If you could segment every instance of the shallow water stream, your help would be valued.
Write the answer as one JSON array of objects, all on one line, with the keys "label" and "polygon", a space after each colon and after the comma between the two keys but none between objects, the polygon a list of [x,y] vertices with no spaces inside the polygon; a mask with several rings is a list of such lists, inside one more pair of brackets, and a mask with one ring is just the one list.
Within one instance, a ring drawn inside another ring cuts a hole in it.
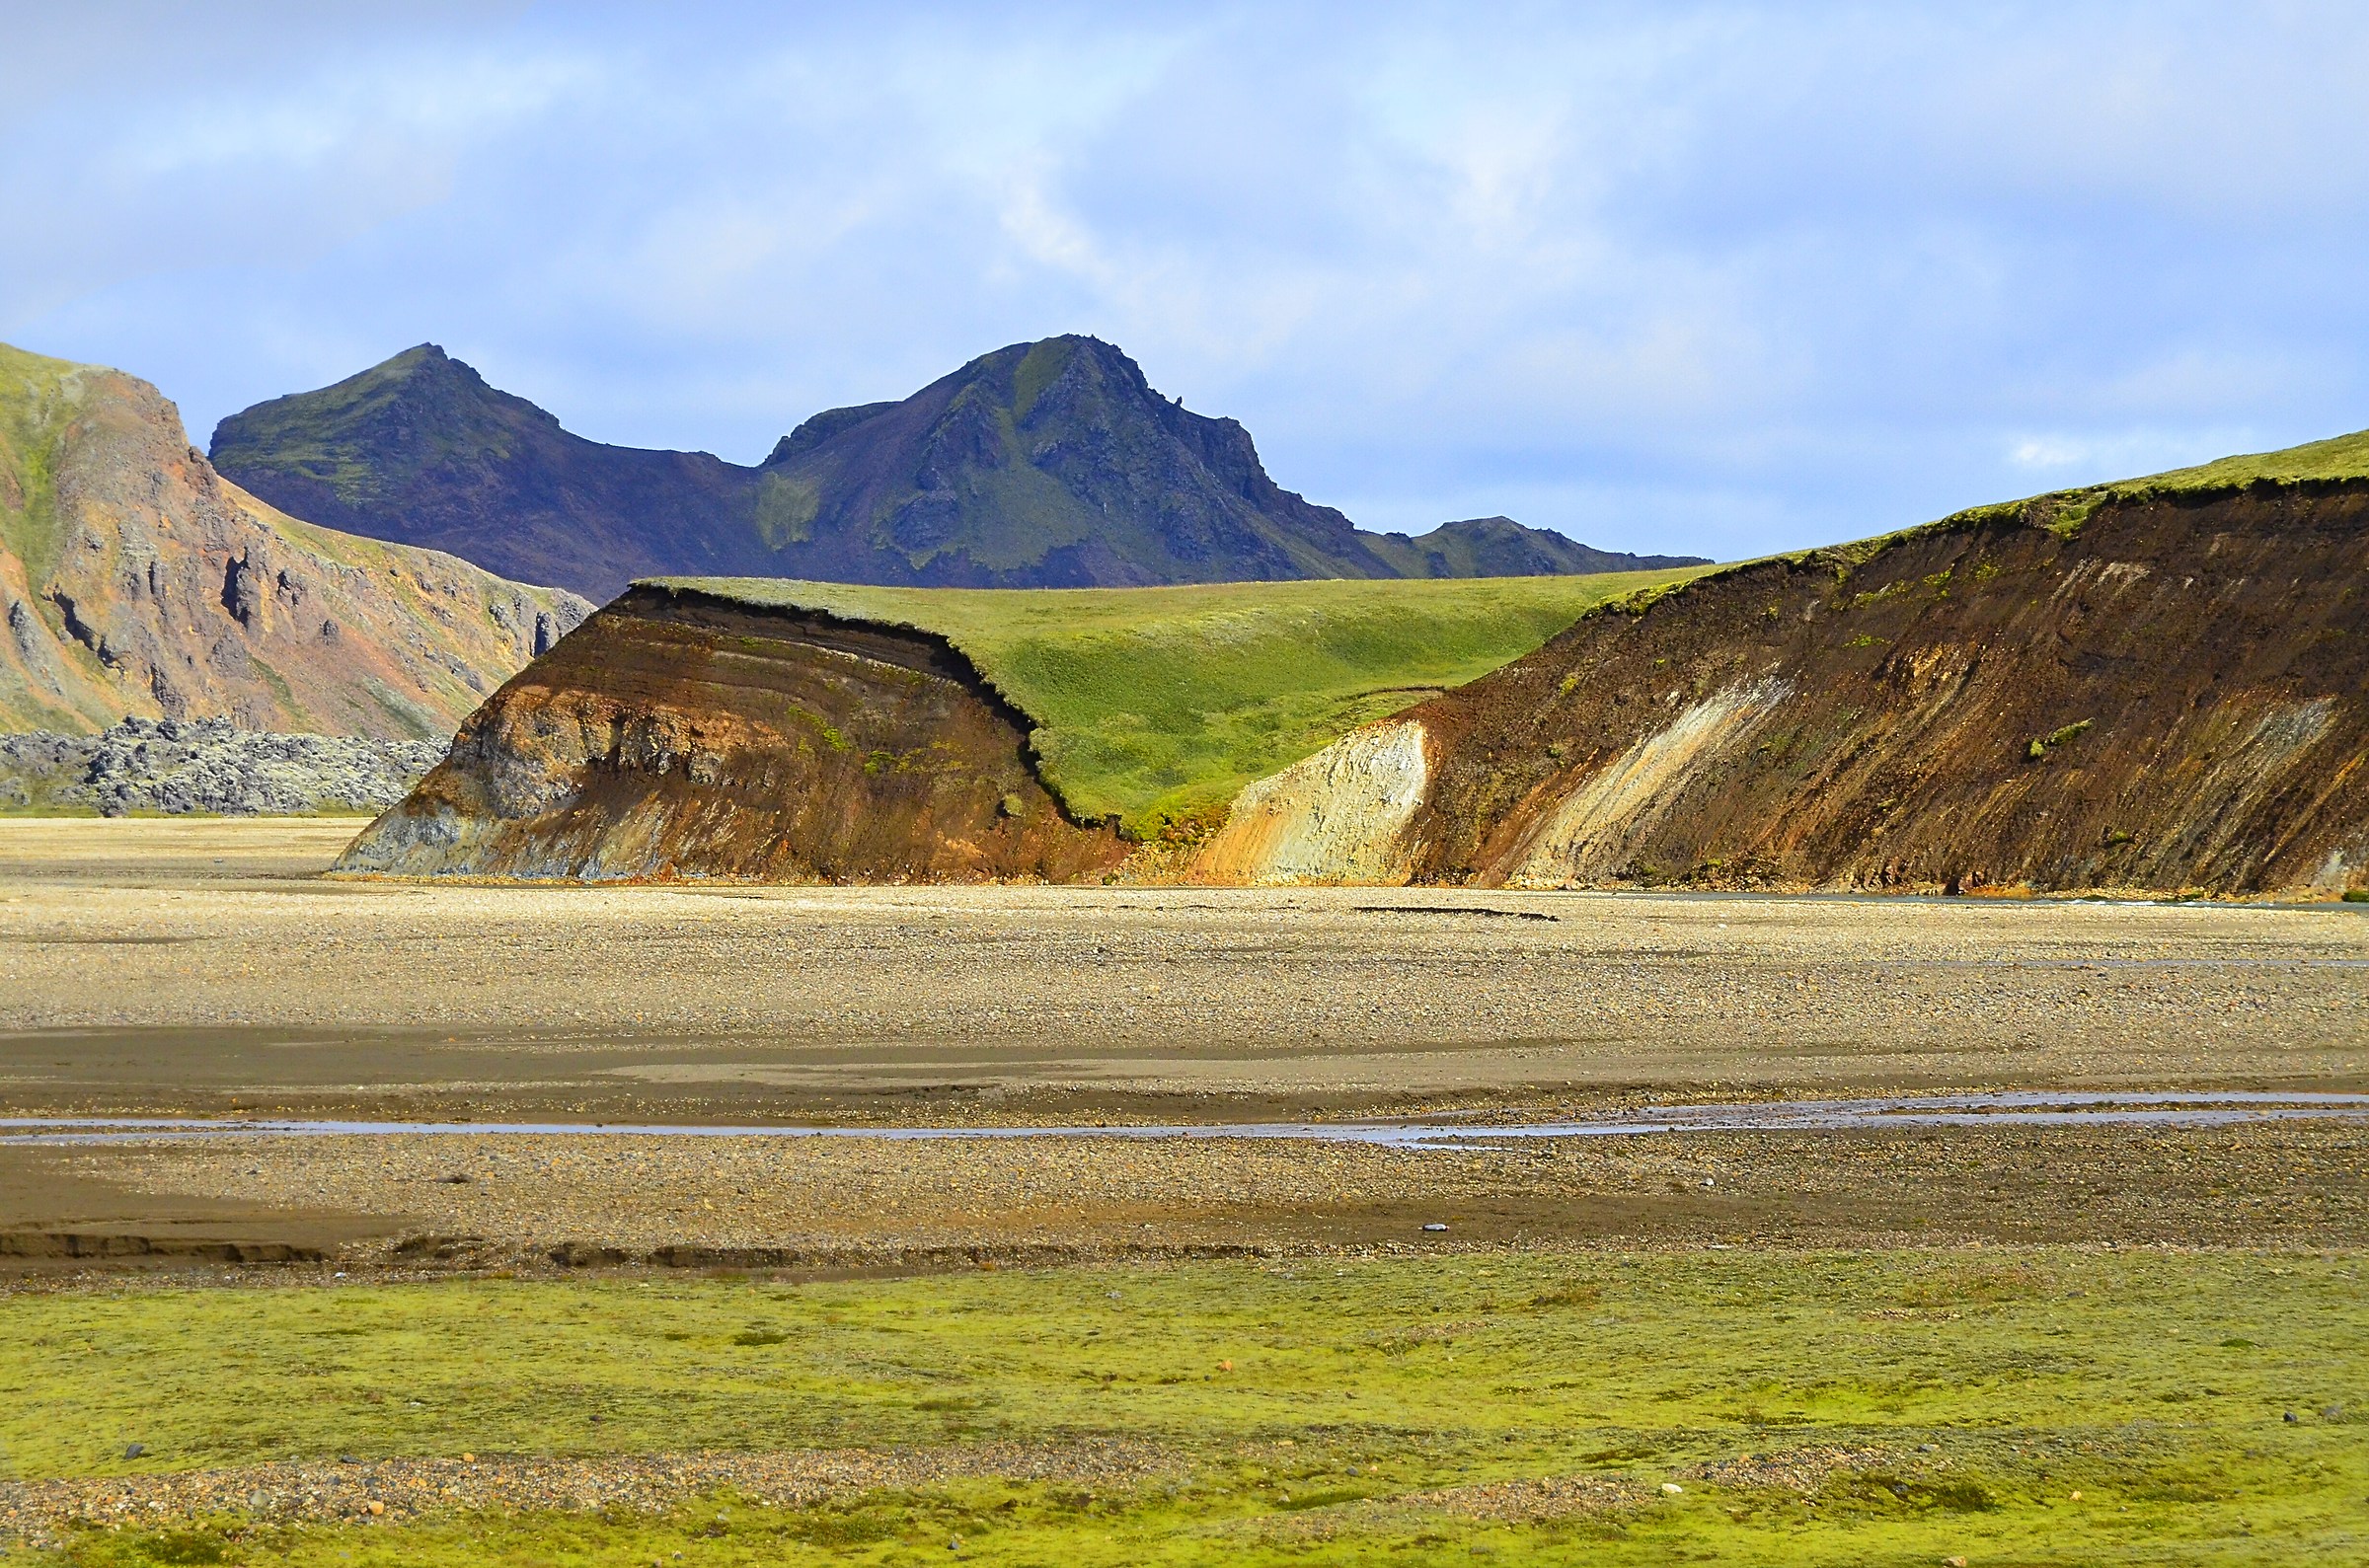
[{"label": "shallow water stream", "polygon": [[0,1144],[115,1144],[233,1137],[426,1136],[592,1136],[963,1140],[1094,1138],[1132,1140],[1287,1139],[1438,1150],[1484,1146],[1521,1140],[1735,1132],[1839,1132],[1883,1128],[2128,1125],[2198,1128],[2316,1119],[2369,1120],[2369,1094],[2249,1091],[2122,1093],[2038,1090],[1919,1096],[1663,1105],[1570,1120],[1520,1123],[1447,1117],[1406,1120],[1019,1126],[854,1126],[521,1122],[442,1122],[111,1117],[0,1118]]}]

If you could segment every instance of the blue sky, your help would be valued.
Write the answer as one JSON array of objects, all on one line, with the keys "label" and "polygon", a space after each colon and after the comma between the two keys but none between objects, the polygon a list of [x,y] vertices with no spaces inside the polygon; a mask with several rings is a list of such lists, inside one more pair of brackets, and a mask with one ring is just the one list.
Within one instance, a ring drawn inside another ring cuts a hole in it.
[{"label": "blue sky", "polygon": [[0,0],[0,340],[140,373],[179,401],[200,444],[218,416],[432,339],[598,440],[706,449],[745,463],[818,408],[899,396],[1001,343],[1074,330],[1115,340],[1192,409],[1242,418],[1279,481],[1379,529],[1501,511],[1607,547],[1735,556],[1867,534],[1971,503],[2369,427],[2369,7],[2336,4],[1758,5],[181,6]]}]

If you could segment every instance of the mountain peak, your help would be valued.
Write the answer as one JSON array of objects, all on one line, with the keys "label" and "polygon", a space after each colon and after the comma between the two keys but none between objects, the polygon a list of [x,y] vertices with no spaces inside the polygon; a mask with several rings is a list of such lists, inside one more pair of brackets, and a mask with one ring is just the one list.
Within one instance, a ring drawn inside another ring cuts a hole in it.
[{"label": "mountain peak", "polygon": [[1240,421],[1196,413],[1158,391],[1120,346],[1083,333],[1004,344],[898,400],[831,409],[801,422],[752,469],[708,456],[602,446],[569,433],[544,410],[494,388],[435,343],[421,343],[331,388],[266,403],[224,421],[215,433],[213,458],[228,476],[280,506],[328,525],[447,550],[511,576],[550,580],[604,598],[641,575],[763,575],[866,583],[964,586],[1091,586],[1329,577],[1435,576],[1606,569],[1562,562],[1598,554],[1517,525],[1459,524],[1413,541],[1359,532],[1346,516],[1277,485]]},{"label": "mountain peak", "polygon": [[1115,345],[1083,334],[1014,343],[980,355],[901,402],[835,410],[809,420],[779,443],[764,467],[784,500],[769,522],[782,543],[824,558],[809,574],[856,580],[986,585],[1016,580],[1045,585],[1124,584],[1326,576],[1395,575],[1342,515],[1275,485],[1240,423],[1195,415],[1152,388],[1137,363]]},{"label": "mountain peak", "polygon": [[1571,540],[1560,532],[1527,526],[1502,515],[1450,521],[1421,536],[1382,535],[1382,551],[1406,575],[1438,577],[1551,575],[1674,568],[1709,563],[1706,557],[1640,555],[1600,550]]}]

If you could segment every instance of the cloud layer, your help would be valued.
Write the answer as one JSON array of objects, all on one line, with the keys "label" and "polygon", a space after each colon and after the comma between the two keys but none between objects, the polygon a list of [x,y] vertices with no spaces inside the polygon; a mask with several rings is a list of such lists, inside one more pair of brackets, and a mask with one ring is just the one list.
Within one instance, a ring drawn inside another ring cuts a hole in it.
[{"label": "cloud layer", "polygon": [[1281,481],[1379,528],[1500,511],[1606,546],[1733,556],[1875,531],[1969,503],[2369,425],[2369,295],[2356,282],[2369,211],[2369,14],[2335,4],[2037,6],[890,7],[538,9],[22,7],[0,78],[0,199],[16,221],[0,257],[0,339],[142,373],[181,401],[196,433],[248,402],[337,379],[415,342],[433,339],[598,439],[711,449],[747,462],[817,408],[900,395],[1000,343],[1071,330],[1116,340],[1193,408],[1243,418]]}]

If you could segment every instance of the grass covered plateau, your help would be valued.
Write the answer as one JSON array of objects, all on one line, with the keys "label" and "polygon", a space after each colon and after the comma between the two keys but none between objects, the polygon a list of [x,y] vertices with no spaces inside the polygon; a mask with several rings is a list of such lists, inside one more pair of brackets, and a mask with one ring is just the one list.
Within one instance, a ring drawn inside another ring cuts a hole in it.
[{"label": "grass covered plateau", "polygon": [[2369,430],[2264,453],[2236,455],[2164,473],[1971,507],[1930,524],[1834,548],[1840,553],[1864,560],[1882,547],[1926,532],[2012,518],[2069,534],[2110,501],[2139,502],[2163,497],[2207,495],[2260,485],[2277,486],[2330,484],[2369,479]]},{"label": "grass covered plateau", "polygon": [[1044,777],[1080,817],[1113,817],[1141,839],[1218,811],[1248,783],[1299,761],[1353,727],[1474,679],[1528,652],[1603,602],[1708,569],[1518,578],[1260,582],[1124,589],[922,589],[750,578],[660,578],[654,583],[761,605],[786,605],[933,632],[947,636],[1032,721]]},{"label": "grass covered plateau", "polygon": [[[1350,1561],[1933,1563],[2253,1563],[2361,1560],[2369,1551],[2369,1307],[2357,1256],[1986,1248],[1953,1252],[1548,1254],[1230,1263],[794,1284],[749,1277],[18,1294],[0,1309],[0,1526],[54,1539],[71,1562],[423,1563],[1243,1563]],[[682,1485],[656,1503],[536,1508],[489,1499],[490,1479],[525,1465],[623,1466]],[[713,1478],[765,1455],[823,1456],[885,1479],[787,1496]],[[208,1476],[229,1501],[190,1518],[149,1510],[138,1491]],[[79,1485],[88,1523],[28,1525],[39,1499]],[[1083,1478],[1056,1456],[1085,1454],[1103,1470]]]}]

